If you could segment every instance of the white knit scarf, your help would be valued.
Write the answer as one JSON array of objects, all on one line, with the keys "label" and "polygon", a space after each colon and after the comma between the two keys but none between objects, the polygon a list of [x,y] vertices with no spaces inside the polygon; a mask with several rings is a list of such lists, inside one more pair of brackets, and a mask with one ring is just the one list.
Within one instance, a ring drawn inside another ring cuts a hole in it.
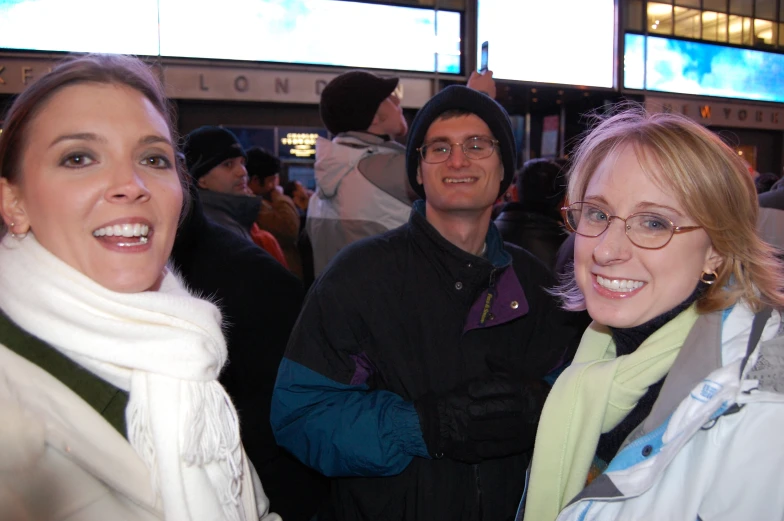
[{"label": "white knit scarf", "polygon": [[0,243],[0,308],[21,328],[33,334],[96,375],[130,394],[126,414],[129,442],[151,471],[153,489],[160,494],[166,519],[181,521],[221,518],[233,521],[240,520],[240,493],[243,463],[237,415],[229,397],[216,379],[227,357],[219,310],[213,304],[190,295],[174,274],[168,272],[159,291],[125,294],[110,291],[61,261],[38,243],[32,234],[21,240],[7,236]]}]

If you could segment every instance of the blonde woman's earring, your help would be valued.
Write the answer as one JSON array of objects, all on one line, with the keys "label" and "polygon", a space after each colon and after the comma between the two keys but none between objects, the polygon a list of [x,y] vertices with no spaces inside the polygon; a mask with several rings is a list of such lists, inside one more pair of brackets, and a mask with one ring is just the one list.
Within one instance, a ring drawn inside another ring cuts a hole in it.
[{"label": "blonde woman's earring", "polygon": [[15,222],[11,222],[9,228],[11,237],[16,239],[18,240],[22,240],[27,236],[28,232],[23,232],[25,233],[18,234],[14,232]]},{"label": "blonde woman's earring", "polygon": [[700,281],[708,285],[715,283],[716,279],[717,278],[715,273],[709,272],[702,272],[701,276],[700,277]]}]

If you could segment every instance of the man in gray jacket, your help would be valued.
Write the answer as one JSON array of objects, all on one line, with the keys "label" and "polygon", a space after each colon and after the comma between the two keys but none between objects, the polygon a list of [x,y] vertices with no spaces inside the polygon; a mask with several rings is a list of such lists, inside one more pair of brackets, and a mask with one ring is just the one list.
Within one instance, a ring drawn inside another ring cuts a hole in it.
[{"label": "man in gray jacket", "polygon": [[[322,91],[320,102],[320,115],[325,126],[333,136],[332,141],[320,137],[316,144],[315,176],[317,188],[310,201],[306,227],[313,249],[314,272],[317,277],[334,256],[344,247],[362,238],[372,236],[398,227],[408,221],[412,204],[418,197],[408,183],[405,164],[405,147],[394,140],[407,134],[408,125],[402,111],[399,93],[399,77],[382,78],[364,71],[350,71],[333,79]],[[469,87],[495,97],[495,85],[491,71],[484,74],[473,73],[468,83]]]},{"label": "man in gray jacket", "polygon": [[324,89],[321,96],[320,112],[323,123],[334,137],[331,141],[320,137],[316,145],[315,173],[317,188],[311,199],[306,227],[313,247],[314,271],[317,276],[336,253],[350,243],[397,227],[407,221],[412,203],[416,198],[408,185],[405,169],[405,148],[393,139],[405,135],[408,128],[396,91],[399,78],[381,78],[370,73],[359,71],[351,71],[336,77]]}]

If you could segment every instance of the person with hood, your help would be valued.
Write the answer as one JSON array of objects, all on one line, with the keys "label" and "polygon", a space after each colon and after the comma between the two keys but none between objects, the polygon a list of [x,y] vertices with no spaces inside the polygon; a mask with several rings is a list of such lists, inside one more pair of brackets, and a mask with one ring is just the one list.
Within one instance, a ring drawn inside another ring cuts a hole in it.
[{"label": "person with hood", "polygon": [[[402,110],[398,87],[399,77],[382,78],[364,71],[350,71],[333,78],[322,91],[320,102],[320,115],[325,126],[333,136],[332,140],[321,138],[317,139],[315,168],[316,190],[310,201],[306,227],[313,251],[314,272],[317,277],[334,256],[344,247],[362,238],[373,236],[407,223],[412,204],[419,196],[411,190],[406,177],[405,160],[406,148],[394,140],[406,136],[408,125]],[[495,96],[495,87],[491,70],[484,74],[472,73],[468,86]]]},{"label": "person with hood", "polygon": [[323,89],[320,102],[320,112],[323,123],[333,136],[332,140],[321,138],[317,139],[315,170],[316,190],[311,198],[306,226],[313,250],[315,276],[321,273],[329,261],[345,246],[359,239],[375,235],[397,227],[406,222],[416,196],[409,190],[405,175],[404,163],[405,147],[394,140],[407,134],[408,127],[397,92],[399,78],[381,78],[365,71],[350,71],[335,78]]},{"label": "person with hood", "polygon": [[415,203],[408,222],[397,229],[355,243],[342,250],[311,287],[280,366],[272,399],[271,422],[277,442],[305,463],[333,479],[329,506],[334,519],[345,521],[374,520],[506,520],[513,516],[523,491],[521,482],[510,478],[528,467],[538,417],[549,388],[544,378],[569,361],[581,333],[544,287],[555,282],[545,268],[527,251],[504,243],[490,218],[493,202],[511,183],[516,156],[511,123],[505,110],[488,95],[462,86],[449,86],[431,99],[414,119],[406,155],[407,174],[412,188],[424,199]]}]

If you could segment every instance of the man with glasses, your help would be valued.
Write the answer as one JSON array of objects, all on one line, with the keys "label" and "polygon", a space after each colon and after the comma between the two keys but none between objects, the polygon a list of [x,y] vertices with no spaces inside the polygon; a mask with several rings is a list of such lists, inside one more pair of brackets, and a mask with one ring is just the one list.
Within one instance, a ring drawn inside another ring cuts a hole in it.
[{"label": "man with glasses", "polygon": [[549,388],[545,380],[570,360],[581,332],[543,287],[555,284],[548,272],[529,252],[504,243],[490,219],[493,203],[511,182],[516,160],[512,128],[505,110],[487,95],[461,86],[449,87],[433,97],[413,120],[406,156],[407,173],[413,189],[424,199],[415,203],[409,221],[399,228],[346,247],[312,287],[280,367],[273,397],[271,421],[278,443],[312,467],[334,478],[330,503],[335,520],[511,520],[520,499],[541,408]]},{"label": "man with glasses", "polygon": [[[344,247],[360,239],[378,234],[397,227],[407,222],[412,202],[418,198],[408,184],[405,171],[405,148],[395,140],[406,135],[408,127],[401,105],[403,91],[398,77],[382,78],[364,71],[350,71],[333,78],[322,91],[319,105],[322,122],[332,135],[332,140],[321,138],[317,139],[315,168],[316,190],[310,200],[306,228],[313,250],[314,272],[317,277],[334,256]],[[496,88],[489,70],[486,74],[473,73],[467,84],[473,88],[493,94]]]}]

